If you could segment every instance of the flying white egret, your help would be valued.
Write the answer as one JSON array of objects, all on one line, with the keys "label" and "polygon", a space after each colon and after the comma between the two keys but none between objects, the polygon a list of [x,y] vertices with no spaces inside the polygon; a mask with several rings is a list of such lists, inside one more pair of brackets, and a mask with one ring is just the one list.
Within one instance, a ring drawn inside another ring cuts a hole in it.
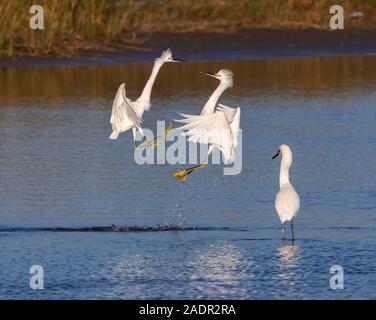
[{"label": "flying white egret", "polygon": [[182,134],[190,138],[187,140],[197,143],[208,144],[209,146],[208,152],[205,161],[193,167],[172,174],[180,181],[184,182],[189,174],[198,169],[206,166],[208,158],[215,147],[223,153],[225,165],[234,162],[235,158],[235,150],[238,144],[238,134],[240,126],[240,120],[241,110],[239,107],[233,108],[220,104],[214,113],[195,116],[181,114],[186,119],[175,120],[175,121],[186,124],[177,129],[186,131]]},{"label": "flying white egret", "polygon": [[159,58],[155,59],[154,65],[150,76],[139,98],[133,101],[126,96],[125,85],[124,83],[120,85],[117,92],[113,103],[110,121],[113,131],[109,138],[110,139],[117,139],[120,133],[124,132],[130,129],[133,131],[134,146],[136,149],[136,134],[137,130],[144,136],[141,126],[142,122],[142,116],[145,111],[149,111],[151,105],[150,100],[152,88],[158,73],[163,64],[167,62],[182,62],[182,60],[173,57],[170,49],[165,50]]},{"label": "flying white egret", "polygon": [[292,240],[295,240],[293,221],[297,215],[300,207],[300,201],[299,196],[293,186],[290,182],[289,177],[289,170],[291,166],[293,161],[292,152],[288,145],[282,144],[279,148],[278,153],[271,158],[274,159],[281,154],[282,156],[279,179],[280,183],[280,189],[276,195],[275,202],[275,207],[279,218],[281,222],[282,239],[285,239],[284,230],[284,222],[290,221],[291,230],[292,234]]},{"label": "flying white egret", "polygon": [[[226,69],[220,69],[216,74],[205,72],[204,74],[217,79],[221,82],[211,95],[201,111],[200,116],[213,115],[218,101],[223,92],[227,89],[233,87],[233,71]],[[189,141],[193,141],[202,143],[206,143],[204,137],[199,141],[197,136],[195,137],[191,136],[198,130],[193,130],[194,126],[203,125],[203,121],[207,121],[207,125],[211,124],[212,128],[206,128],[207,133],[204,135],[207,139],[210,137],[209,130],[213,136],[215,130],[215,126],[221,123],[221,112],[215,116],[216,117],[197,118],[197,116],[180,114],[187,119],[176,120],[174,121],[185,123],[187,124],[179,128],[184,130],[189,129],[193,129],[184,134],[190,137]],[[178,180],[185,181],[188,175],[194,171],[207,165],[206,161],[198,165],[178,172],[173,174]],[[224,113],[226,109],[230,120],[233,119],[237,109],[230,108],[220,104],[221,108],[217,110]],[[215,144],[212,144],[209,148],[207,159],[212,151]],[[229,147],[227,143],[224,144],[227,146],[221,146],[220,150],[228,149]],[[219,134],[216,138],[220,137],[224,138],[226,136]],[[229,122],[226,123],[227,129],[229,126]],[[239,110],[239,119],[240,117],[240,108]],[[191,123],[188,127],[189,121]],[[216,141],[219,147],[218,141]]]}]

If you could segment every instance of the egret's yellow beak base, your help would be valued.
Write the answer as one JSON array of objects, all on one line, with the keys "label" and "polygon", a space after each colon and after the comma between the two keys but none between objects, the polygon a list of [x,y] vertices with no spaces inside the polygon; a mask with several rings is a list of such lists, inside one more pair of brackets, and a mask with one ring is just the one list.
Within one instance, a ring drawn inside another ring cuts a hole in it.
[{"label": "egret's yellow beak base", "polygon": [[190,174],[198,169],[205,167],[208,164],[206,163],[201,163],[199,165],[182,170],[175,173],[173,173],[173,175],[178,181],[185,182],[189,174]]}]

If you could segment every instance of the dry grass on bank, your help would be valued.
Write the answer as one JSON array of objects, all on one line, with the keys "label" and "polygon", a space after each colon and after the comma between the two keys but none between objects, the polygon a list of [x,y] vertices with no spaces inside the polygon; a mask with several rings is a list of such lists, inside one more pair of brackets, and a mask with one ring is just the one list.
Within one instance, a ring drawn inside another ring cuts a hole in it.
[{"label": "dry grass on bank", "polygon": [[[45,55],[68,56],[78,50],[108,50],[121,45],[137,45],[141,40],[137,34],[159,31],[172,32],[195,31],[231,31],[250,28],[318,28],[327,29],[330,16],[329,8],[334,2],[329,0],[172,0],[39,0],[38,4],[44,7],[45,29],[34,31],[29,26],[30,13],[29,9],[35,2],[31,0],[0,0],[0,57],[24,54],[29,55]],[[355,20],[345,19],[345,28],[376,28],[376,5],[375,0],[338,0],[334,3],[344,5],[346,15],[353,11],[361,11],[365,16],[361,19]]]}]

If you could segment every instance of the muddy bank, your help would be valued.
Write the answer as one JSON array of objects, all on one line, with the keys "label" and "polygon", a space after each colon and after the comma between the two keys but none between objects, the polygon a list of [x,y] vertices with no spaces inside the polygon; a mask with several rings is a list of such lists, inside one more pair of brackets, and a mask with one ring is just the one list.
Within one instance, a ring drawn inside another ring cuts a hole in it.
[{"label": "muddy bank", "polygon": [[376,55],[376,30],[343,30],[339,31],[313,30],[245,30],[234,33],[156,33],[149,35],[148,40],[138,47],[114,46],[114,51],[108,52],[77,52],[74,58],[42,57],[29,57],[25,56],[17,57],[12,60],[8,59],[0,60],[0,68],[31,66],[51,66],[105,64],[140,62],[152,61],[163,49],[170,47],[176,56],[189,60],[240,60],[267,59],[291,57],[343,55]]}]

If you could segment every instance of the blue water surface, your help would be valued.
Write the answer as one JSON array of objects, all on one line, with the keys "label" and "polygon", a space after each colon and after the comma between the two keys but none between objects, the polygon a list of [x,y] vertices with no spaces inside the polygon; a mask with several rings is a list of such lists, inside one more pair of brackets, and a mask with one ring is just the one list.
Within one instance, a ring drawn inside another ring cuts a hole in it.
[{"label": "blue water surface", "polygon": [[[177,112],[198,114],[216,84],[216,80],[201,75],[199,71],[217,71],[222,67],[231,68],[235,74],[235,87],[225,92],[220,102],[242,108],[242,170],[239,175],[223,176],[223,165],[210,165],[191,174],[183,185],[170,175],[188,165],[137,165],[134,160],[131,131],[115,141],[107,140],[111,132],[109,123],[112,101],[119,84],[125,81],[128,95],[135,97],[148,77],[151,63],[79,67],[24,68],[0,71],[0,299],[348,299],[376,299],[376,92],[376,59],[372,57],[332,57],[253,61],[200,62],[164,66],[154,88],[151,111],[144,114],[144,127],[156,130],[156,120],[170,120],[178,117]],[[290,145],[295,155],[290,177],[301,197],[301,208],[296,223],[297,241],[280,241],[280,225],[274,209],[274,198],[278,188],[279,161],[271,159],[282,142]],[[31,290],[29,269],[34,264],[44,268],[44,290]],[[340,264],[344,271],[344,290],[333,290],[330,286],[330,267]],[[139,226],[137,230],[118,230],[116,226]],[[74,229],[83,227],[100,227],[93,231]]]}]

